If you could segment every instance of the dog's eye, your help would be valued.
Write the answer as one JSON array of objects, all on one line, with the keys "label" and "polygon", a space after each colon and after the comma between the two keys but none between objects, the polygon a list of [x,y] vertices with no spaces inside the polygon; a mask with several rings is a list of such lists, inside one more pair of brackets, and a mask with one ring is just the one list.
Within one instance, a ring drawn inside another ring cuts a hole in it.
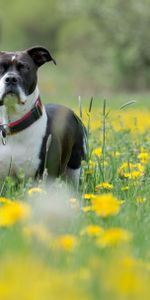
[{"label": "dog's eye", "polygon": [[19,62],[17,65],[17,69],[20,71],[28,71],[29,69],[29,65],[25,63]]},{"label": "dog's eye", "polygon": [[1,74],[5,72],[5,70],[6,72],[8,68],[8,64],[6,63],[0,63],[0,72]]}]

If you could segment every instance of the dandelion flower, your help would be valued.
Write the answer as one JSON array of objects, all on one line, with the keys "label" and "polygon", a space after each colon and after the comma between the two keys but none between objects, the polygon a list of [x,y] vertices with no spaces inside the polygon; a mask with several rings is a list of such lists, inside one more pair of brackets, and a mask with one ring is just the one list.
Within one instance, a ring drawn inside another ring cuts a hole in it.
[{"label": "dandelion flower", "polygon": [[97,225],[89,225],[87,226],[81,230],[80,234],[83,235],[94,236],[98,236],[102,234],[104,230],[103,228]]},{"label": "dandelion flower", "polygon": [[94,194],[86,193],[85,195],[84,193],[82,197],[86,200],[90,200],[94,198],[96,196]]},{"label": "dandelion flower", "polygon": [[121,208],[121,206],[123,202],[119,200],[110,193],[111,194],[106,194],[98,195],[93,199],[92,200],[92,210],[99,216],[103,217],[107,217],[109,216],[118,214]]},{"label": "dandelion flower", "polygon": [[96,191],[103,190],[108,190],[108,191],[113,189],[113,185],[108,183],[109,182],[103,182],[101,183],[97,185],[96,185],[95,189]]},{"label": "dandelion flower", "polygon": [[11,203],[6,203],[4,206],[0,207],[0,226],[4,226],[8,227],[13,225],[20,221],[22,221],[26,219],[30,216],[31,212],[31,210],[30,206],[22,202],[16,201],[11,201]]},{"label": "dandelion flower", "polygon": [[90,206],[85,206],[80,209],[85,213],[91,212],[93,210],[92,205],[88,205]]},{"label": "dandelion flower", "polygon": [[85,168],[87,169],[84,169],[85,174],[93,174],[97,164],[95,164],[97,163],[91,160],[89,160],[88,163],[87,167]]},{"label": "dandelion flower", "polygon": [[72,251],[75,247],[77,244],[77,239],[74,235],[68,234],[64,235],[62,235],[57,238],[56,239],[54,242],[54,249],[62,250],[67,251]]},{"label": "dandelion flower", "polygon": [[121,191],[128,191],[129,190],[129,186],[125,186],[121,188]]},{"label": "dandelion flower", "polygon": [[12,202],[12,200],[8,199],[10,198],[0,197],[0,204],[11,204]]},{"label": "dandelion flower", "polygon": [[113,154],[113,157],[118,157],[122,154],[118,151],[114,151],[116,152],[113,152],[112,156]]},{"label": "dandelion flower", "polygon": [[139,159],[142,164],[143,162],[143,164],[148,162],[150,158],[148,151],[147,153],[146,150],[142,149],[141,150],[141,151],[138,155],[138,159]]},{"label": "dandelion flower", "polygon": [[136,200],[137,205],[138,204],[142,204],[146,202],[146,198],[144,197],[137,197]]},{"label": "dandelion flower", "polygon": [[118,228],[112,228],[105,230],[102,234],[97,240],[97,245],[102,246],[100,247],[115,246],[123,242],[129,242],[132,238],[132,234],[128,231],[124,229]]},{"label": "dandelion flower", "polygon": [[122,164],[118,169],[118,175],[122,178],[135,179],[143,176],[144,174],[144,169],[143,165],[139,163],[135,163],[135,164],[129,162],[129,163],[126,162]]},{"label": "dandelion flower", "polygon": [[92,155],[93,154],[98,157],[101,157],[102,155],[102,148],[100,147],[96,148],[92,151]]},{"label": "dandelion flower", "polygon": [[119,258],[117,257],[109,262],[109,264],[106,269],[106,273],[103,274],[104,278],[108,277],[107,278],[107,282],[105,279],[104,285],[105,289],[110,292],[109,293],[114,295],[114,299],[149,299],[149,278],[146,273],[144,269],[141,265],[141,262],[131,257]]},{"label": "dandelion flower", "polygon": [[[88,296],[86,292],[86,287],[84,290],[80,282],[80,272],[73,271],[69,271],[68,268],[63,270],[62,268],[50,268],[47,263],[42,262],[40,258],[36,259],[33,255],[31,258],[26,258],[27,255],[16,257],[18,256],[13,255],[13,257],[7,257],[7,259],[3,258],[1,262],[0,283],[0,299],[5,300],[15,300],[19,299],[26,300],[47,300],[51,299],[56,300],[60,299],[63,300],[87,300]],[[89,277],[83,277],[85,283],[85,279],[89,283]]]},{"label": "dandelion flower", "polygon": [[37,193],[46,193],[44,189],[43,191],[43,189],[38,187],[33,187],[35,188],[30,188],[28,191],[28,195],[30,196]]}]

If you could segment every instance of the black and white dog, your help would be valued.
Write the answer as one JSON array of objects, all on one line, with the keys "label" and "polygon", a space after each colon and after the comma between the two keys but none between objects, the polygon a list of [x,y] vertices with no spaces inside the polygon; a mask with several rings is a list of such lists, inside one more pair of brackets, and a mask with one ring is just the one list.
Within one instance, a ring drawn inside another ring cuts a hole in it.
[{"label": "black and white dog", "polygon": [[85,155],[84,144],[84,140],[85,132],[84,127],[78,117],[69,109],[64,106],[49,104],[45,106],[42,105],[37,82],[37,71],[40,66],[49,61],[55,62],[48,50],[42,47],[34,47],[24,51],[12,52],[0,52],[0,143],[0,178],[5,178],[8,174],[12,176],[17,176],[22,169],[26,177],[32,177],[41,176],[46,165],[49,177],[67,176],[77,187],[79,179],[81,161]]}]

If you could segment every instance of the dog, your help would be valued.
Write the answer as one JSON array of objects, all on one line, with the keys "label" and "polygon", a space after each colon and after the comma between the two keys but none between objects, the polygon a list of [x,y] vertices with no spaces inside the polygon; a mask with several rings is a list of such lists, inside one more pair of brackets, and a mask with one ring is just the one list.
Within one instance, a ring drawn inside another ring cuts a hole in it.
[{"label": "dog", "polygon": [[0,178],[4,178],[9,175],[19,177],[20,171],[23,171],[25,176],[35,178],[43,176],[44,169],[47,169],[48,178],[55,178],[59,176],[65,177],[77,187],[79,182],[81,162],[85,157],[85,142],[86,136],[85,129],[81,121],[73,111],[62,105],[48,104],[43,106],[38,86],[38,79],[37,72],[39,67],[48,62],[56,63],[49,51],[45,48],[40,46],[36,46],[23,51],[11,52],[0,52]]}]

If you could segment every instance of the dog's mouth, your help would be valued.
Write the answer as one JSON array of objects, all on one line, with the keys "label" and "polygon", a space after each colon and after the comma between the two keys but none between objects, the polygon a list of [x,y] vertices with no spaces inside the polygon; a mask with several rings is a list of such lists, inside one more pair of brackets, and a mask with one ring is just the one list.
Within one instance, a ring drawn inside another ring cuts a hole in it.
[{"label": "dog's mouth", "polygon": [[14,111],[17,104],[21,103],[20,102],[18,94],[13,93],[9,92],[8,94],[7,92],[3,98],[3,103],[8,110],[10,111]]},{"label": "dog's mouth", "polygon": [[7,90],[3,95],[0,101],[0,105],[12,106],[16,104],[22,104],[19,94],[19,92],[17,91]]}]

